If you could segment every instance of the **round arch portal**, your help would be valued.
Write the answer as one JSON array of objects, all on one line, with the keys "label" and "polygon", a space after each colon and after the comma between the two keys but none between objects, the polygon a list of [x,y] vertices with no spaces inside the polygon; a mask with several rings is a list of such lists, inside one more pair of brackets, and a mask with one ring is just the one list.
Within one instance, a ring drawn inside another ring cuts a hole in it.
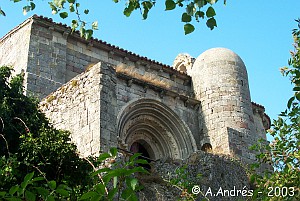
[{"label": "round arch portal", "polygon": [[125,143],[128,149],[132,149],[137,143],[143,146],[144,152],[148,154],[150,158],[155,160],[158,159],[168,157],[175,159],[182,159],[186,158],[197,149],[195,141],[190,131],[187,126],[174,111],[164,104],[156,100],[150,99],[138,99],[140,100],[132,101],[125,106],[123,108],[118,116],[118,135],[121,141]]}]

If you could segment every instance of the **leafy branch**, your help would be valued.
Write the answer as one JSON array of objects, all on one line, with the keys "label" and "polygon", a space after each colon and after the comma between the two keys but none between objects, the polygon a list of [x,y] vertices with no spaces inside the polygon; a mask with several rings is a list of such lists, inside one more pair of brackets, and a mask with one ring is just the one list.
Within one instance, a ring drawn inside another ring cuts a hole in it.
[{"label": "leafy branch", "polygon": [[[183,27],[185,34],[191,34],[195,29],[194,22],[200,22],[200,20],[205,20],[208,28],[212,30],[217,27],[217,23],[215,18],[216,14],[215,10],[213,7],[219,0],[165,0],[165,11],[170,11],[175,9],[184,8],[183,12],[182,10],[181,22],[185,23]],[[98,22],[96,21],[92,22],[89,28],[87,28],[88,23],[82,19],[81,14],[89,15],[89,9],[84,9],[82,13],[80,10],[80,0],[49,0],[48,3],[53,15],[58,14],[61,19],[67,19],[72,12],[76,16],[71,23],[72,31],[79,30],[81,36],[89,40],[92,36],[94,31],[98,29]],[[150,11],[156,4],[156,0],[125,0],[125,7],[123,11],[123,14],[128,17],[136,10],[139,10],[141,14],[143,19],[146,20]],[[23,14],[25,15],[29,12],[35,10],[36,7],[35,0],[27,0],[26,6],[23,6]],[[6,16],[6,13],[0,8],[0,15]],[[10,0],[15,3],[23,1],[21,0]],[[121,0],[112,0],[116,3],[121,3]],[[225,6],[226,4],[226,0],[223,0]]]}]

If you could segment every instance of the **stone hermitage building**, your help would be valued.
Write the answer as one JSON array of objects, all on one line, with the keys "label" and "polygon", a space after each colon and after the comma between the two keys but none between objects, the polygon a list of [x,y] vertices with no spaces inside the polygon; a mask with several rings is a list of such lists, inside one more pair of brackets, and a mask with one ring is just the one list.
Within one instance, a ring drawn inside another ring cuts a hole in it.
[{"label": "stone hermitage building", "polygon": [[41,99],[41,109],[57,128],[71,131],[73,141],[77,146],[80,153],[85,156],[107,150],[111,147],[118,147],[133,151],[139,151],[154,160],[165,158],[180,159],[185,159],[198,150],[206,151],[210,149],[215,153],[234,155],[249,163],[255,160],[255,153],[247,149],[260,138],[266,139],[266,131],[270,124],[270,119],[264,112],[264,107],[255,103],[251,102],[246,68],[241,58],[230,50],[223,48],[215,48],[207,50],[195,59],[187,54],[179,54],[176,58],[172,67],[158,62],[112,45],[97,39],[84,40],[77,32],[72,33],[70,28],[63,24],[55,23],[50,19],[34,15],[12,30],[0,39],[0,65],[14,65],[15,73],[25,72],[24,86],[27,94],[33,94]]}]

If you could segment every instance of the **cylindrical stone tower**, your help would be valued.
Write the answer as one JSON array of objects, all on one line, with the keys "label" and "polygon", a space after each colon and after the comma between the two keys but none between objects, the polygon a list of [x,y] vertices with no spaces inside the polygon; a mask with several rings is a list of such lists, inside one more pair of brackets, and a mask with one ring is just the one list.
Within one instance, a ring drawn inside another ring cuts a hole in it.
[{"label": "cylindrical stone tower", "polygon": [[192,68],[187,69],[187,73],[191,76],[195,94],[197,99],[201,101],[202,111],[202,121],[204,122],[204,126],[202,132],[204,135],[203,139],[209,137],[213,150],[218,153],[231,154],[237,155],[243,158],[253,160],[254,155],[250,154],[248,148],[251,145],[256,141],[256,137],[254,131],[253,113],[251,104],[247,73],[245,65],[239,56],[230,50],[225,48],[214,48],[206,51],[197,58]]}]

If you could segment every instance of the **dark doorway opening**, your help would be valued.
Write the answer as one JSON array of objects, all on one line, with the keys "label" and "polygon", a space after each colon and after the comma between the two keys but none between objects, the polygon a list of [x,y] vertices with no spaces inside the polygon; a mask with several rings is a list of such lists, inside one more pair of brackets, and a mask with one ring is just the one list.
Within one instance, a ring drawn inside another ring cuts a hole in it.
[{"label": "dark doorway opening", "polygon": [[131,152],[135,153],[139,153],[142,155],[138,157],[138,159],[142,159],[146,160],[149,164],[141,164],[140,166],[144,167],[145,169],[150,170],[151,168],[150,164],[151,160],[149,152],[147,150],[143,144],[139,142],[135,142],[131,145],[130,150]]},{"label": "dark doorway opening", "polygon": [[201,150],[207,152],[211,152],[212,150],[212,145],[208,143],[206,143],[202,145]]}]

